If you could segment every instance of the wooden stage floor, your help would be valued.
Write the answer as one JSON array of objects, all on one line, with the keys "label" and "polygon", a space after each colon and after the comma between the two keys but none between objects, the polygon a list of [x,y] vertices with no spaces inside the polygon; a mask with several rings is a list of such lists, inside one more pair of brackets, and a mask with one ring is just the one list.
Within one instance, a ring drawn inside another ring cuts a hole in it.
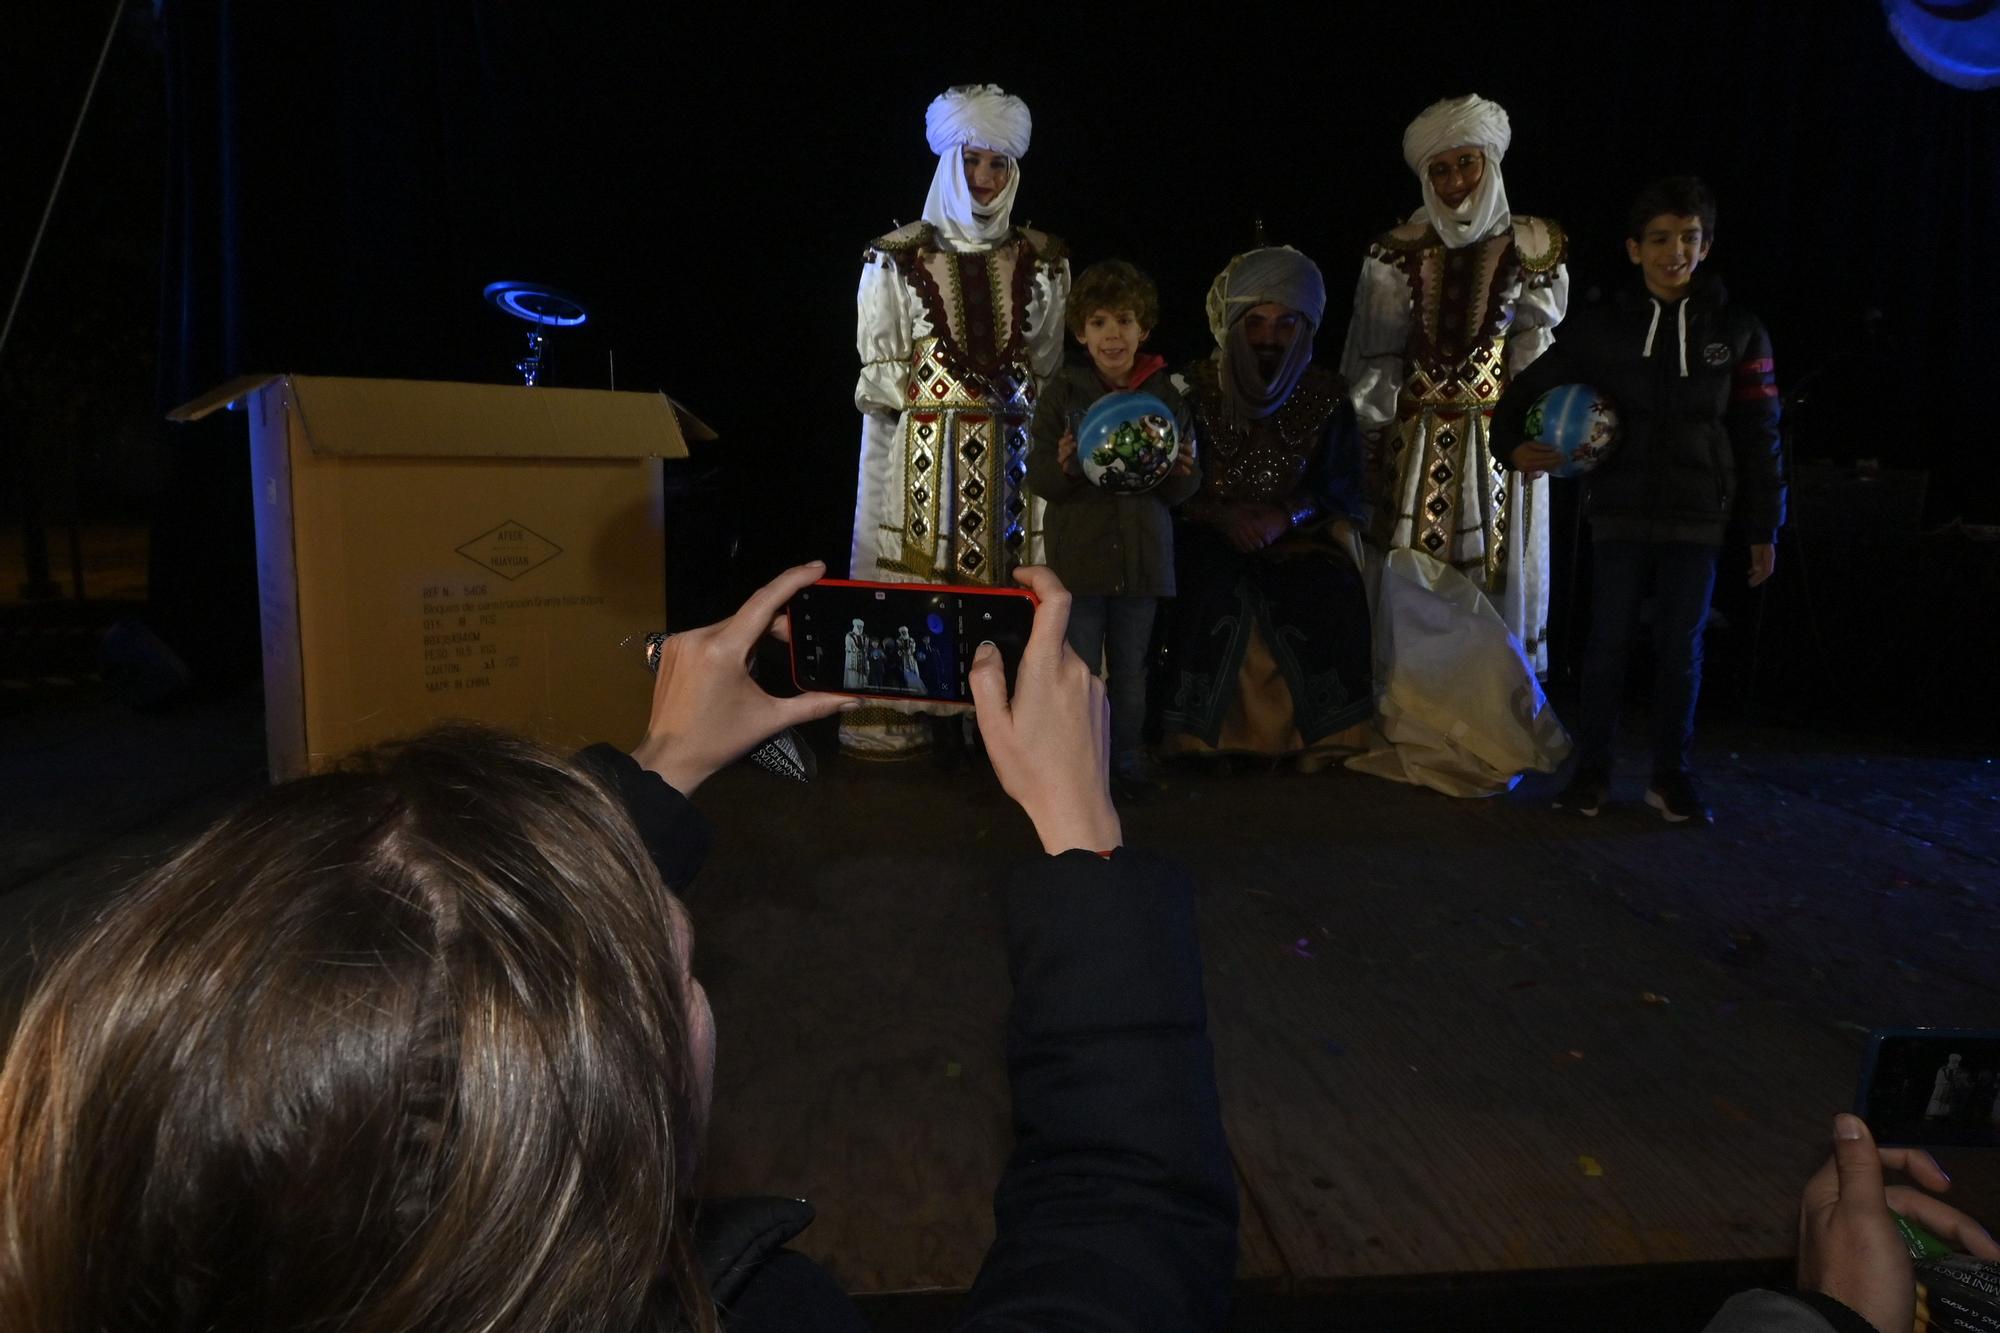
[{"label": "wooden stage floor", "polygon": [[[2000,1027],[2000,768],[1989,762],[1854,752],[1792,734],[1710,728],[1702,766],[1721,821],[1713,830],[1668,827],[1639,806],[1635,780],[1595,822],[1549,812],[1547,778],[1500,799],[1467,803],[1349,773],[1177,776],[1164,799],[1126,812],[1127,842],[1171,851],[1197,875],[1213,1039],[1243,1201],[1242,1299],[1338,1302],[1392,1290],[1506,1290],[1509,1279],[1676,1270],[1774,1274],[1791,1250],[1798,1187],[1824,1155],[1831,1113],[1849,1104],[1865,1027],[1910,1024]],[[719,828],[716,853],[688,896],[721,1040],[707,1189],[806,1197],[820,1215],[799,1243],[856,1293],[950,1292],[970,1282],[991,1232],[989,1196],[1009,1143],[1001,1029],[1008,996],[996,886],[1005,866],[1032,850],[1027,824],[985,771],[832,762],[809,789],[743,770],[720,775],[699,798]],[[254,712],[238,706],[191,719],[134,720],[118,711],[32,721],[31,762],[0,773],[0,931],[13,964],[66,913],[256,781],[260,745]],[[1940,1154],[1960,1181],[1954,1197],[1990,1222],[2000,1221],[2000,1167],[1973,1154]]]},{"label": "wooden stage floor", "polygon": [[[1500,800],[1465,802],[1344,772],[1181,777],[1164,800],[1126,812],[1127,842],[1169,850],[1195,870],[1224,1113],[1244,1198],[1241,1278],[1247,1290],[1334,1290],[1371,1279],[1777,1260],[1791,1255],[1799,1187],[1825,1154],[1831,1115],[1851,1101],[1864,1027],[1894,1024],[2000,1025],[2000,988],[1988,962],[2000,940],[2000,770],[1989,764],[1809,752],[1791,743],[1708,758],[1716,829],[1672,828],[1638,805],[1638,785],[1594,822],[1549,812],[1547,779]],[[793,1193],[820,1208],[802,1245],[860,1292],[964,1287],[991,1233],[987,1197],[1009,1143],[1001,1029],[1008,994],[995,885],[1002,866],[1029,847],[1028,827],[987,774],[835,763],[811,791],[732,773],[703,794],[722,836],[690,898],[722,1042],[708,1184],[717,1191]],[[2000,1221],[1995,1174],[1950,1157],[1963,1199]]]}]

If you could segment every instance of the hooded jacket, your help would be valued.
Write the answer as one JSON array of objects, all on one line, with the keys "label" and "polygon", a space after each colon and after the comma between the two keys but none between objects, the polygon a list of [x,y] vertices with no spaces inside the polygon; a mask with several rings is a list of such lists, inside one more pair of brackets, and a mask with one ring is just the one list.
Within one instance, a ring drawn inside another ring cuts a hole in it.
[{"label": "hooded jacket", "polygon": [[1586,501],[1595,539],[1720,544],[1731,529],[1751,544],[1771,543],[1786,514],[1778,428],[1780,406],[1768,333],[1748,308],[1731,303],[1722,282],[1710,274],[1696,274],[1688,297],[1664,303],[1642,287],[1572,314],[1556,331],[1551,349],[1512,380],[1495,411],[1490,434],[1494,456],[1512,467],[1511,453],[1525,438],[1524,419],[1541,394],[1561,384],[1588,383],[1610,399],[1619,416],[1618,435],[1605,460],[1586,479]]}]

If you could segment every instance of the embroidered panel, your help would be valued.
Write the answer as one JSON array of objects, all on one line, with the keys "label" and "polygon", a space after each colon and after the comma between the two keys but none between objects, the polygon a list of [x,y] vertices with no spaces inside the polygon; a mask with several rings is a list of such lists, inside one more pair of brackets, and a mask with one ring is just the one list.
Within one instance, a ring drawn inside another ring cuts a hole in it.
[{"label": "embroidered panel", "polygon": [[960,377],[945,355],[941,338],[920,339],[914,351],[905,426],[903,557],[897,562],[877,562],[884,569],[932,580],[942,578],[984,584],[1002,583],[1019,559],[1025,540],[1025,500],[1022,493],[1036,392],[1031,376],[1005,377],[975,385]]},{"label": "embroidered panel", "polygon": [[1296,493],[1320,443],[1321,432],[1341,403],[1340,380],[1322,369],[1310,366],[1288,399],[1268,421],[1276,429],[1250,430],[1228,419],[1216,363],[1206,359],[1188,369],[1189,399],[1196,421],[1196,435],[1205,449],[1201,495],[1219,502],[1285,503]]}]

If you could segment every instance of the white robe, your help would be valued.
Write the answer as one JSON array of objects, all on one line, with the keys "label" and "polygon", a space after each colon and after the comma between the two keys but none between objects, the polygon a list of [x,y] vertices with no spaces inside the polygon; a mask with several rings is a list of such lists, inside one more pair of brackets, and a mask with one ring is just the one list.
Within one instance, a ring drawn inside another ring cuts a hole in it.
[{"label": "white robe", "polygon": [[[855,519],[850,556],[850,577],[863,580],[1007,584],[1012,564],[1040,561],[1040,503],[1031,504],[1020,519],[1026,528],[1021,553],[1011,560],[986,555],[977,571],[966,571],[958,551],[960,513],[943,500],[957,492],[965,462],[954,440],[940,439],[925,477],[912,477],[912,413],[956,413],[955,404],[981,398],[975,386],[960,384],[942,400],[930,398],[918,375],[938,371],[930,347],[940,337],[927,304],[885,246],[878,244],[865,262],[857,295],[857,347],[861,364],[853,399],[863,418]],[[1016,409],[1023,418],[1018,449],[1025,463],[1026,427],[1038,386],[1060,367],[1070,274],[1066,257],[1040,263],[1031,283],[1023,332],[1024,401],[989,405]],[[990,514],[1001,514],[1008,496],[988,500]],[[1050,251],[1044,237],[1028,233],[1045,255]],[[926,568],[911,558],[912,549],[927,553]],[[987,533],[966,534],[987,549]],[[1015,453],[1015,443],[1003,440],[996,447]],[[907,227],[884,242],[915,233]],[[950,329],[951,338],[963,339],[964,329]]]},{"label": "white robe", "polygon": [[852,631],[845,637],[843,683],[845,689],[866,689],[868,685],[868,649],[866,635],[860,631]]},{"label": "white robe", "polygon": [[[1511,221],[1517,257],[1554,257],[1553,265],[1534,273],[1522,264],[1491,298],[1498,309],[1498,335],[1505,367],[1487,381],[1494,389],[1448,446],[1441,443],[1436,416],[1452,414],[1450,402],[1427,403],[1430,386],[1412,385],[1410,355],[1419,316],[1411,281],[1377,243],[1362,266],[1341,365],[1362,431],[1373,441],[1387,441],[1377,454],[1394,474],[1378,479],[1375,503],[1391,507],[1376,523],[1389,548],[1415,548],[1463,571],[1487,594],[1538,674],[1547,670],[1546,630],[1549,604],[1549,480],[1542,475],[1527,483],[1511,469],[1500,479],[1493,470],[1486,435],[1498,387],[1545,352],[1568,306],[1569,282],[1560,230],[1541,219],[1516,215]],[[1433,497],[1450,506],[1427,526],[1425,508]],[[1441,455],[1453,470],[1448,482],[1429,475]],[[1423,229],[1406,227],[1390,235],[1413,244]],[[1424,540],[1436,532],[1443,542]]]},{"label": "white robe", "polygon": [[925,688],[918,665],[914,640],[902,638],[897,641],[897,662],[904,687],[921,693]]},{"label": "white robe", "polygon": [[[1017,355],[992,378],[1005,389],[998,399],[979,376],[964,374],[968,299],[953,276],[957,254],[993,255],[993,250],[942,250],[930,225],[917,223],[879,239],[866,256],[857,294],[857,349],[861,364],[853,399],[863,419],[849,576],[869,581],[1010,586],[1013,567],[1042,561],[1041,502],[1024,488],[1029,428],[1039,388],[1061,365],[1070,270],[1059,240],[1020,228],[998,247],[986,289],[972,296],[989,300],[995,347],[1005,346],[1019,327]],[[843,718],[842,749],[865,756],[891,757],[917,752],[929,744],[928,724],[914,713],[963,713],[962,705],[873,702]],[[1016,311],[1016,266],[1024,240],[1036,254],[1021,310]],[[928,281],[939,296],[935,306],[918,286]]]},{"label": "white robe", "polygon": [[1514,635],[1505,626],[1489,599],[1461,573],[1418,551],[1400,548],[1370,562],[1376,578],[1373,630],[1378,731],[1384,743],[1346,761],[1349,768],[1458,797],[1482,797],[1510,790],[1524,771],[1554,772],[1572,748]]}]

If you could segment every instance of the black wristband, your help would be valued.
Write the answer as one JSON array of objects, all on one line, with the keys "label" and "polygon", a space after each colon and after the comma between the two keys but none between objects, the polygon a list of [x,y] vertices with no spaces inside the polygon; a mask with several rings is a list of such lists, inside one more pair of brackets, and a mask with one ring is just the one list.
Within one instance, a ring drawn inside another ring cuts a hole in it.
[{"label": "black wristband", "polygon": [[1880,1333],[1871,1322],[1836,1298],[1821,1292],[1809,1290],[1799,1290],[1794,1293],[1796,1298],[1822,1316],[1839,1333]]}]

